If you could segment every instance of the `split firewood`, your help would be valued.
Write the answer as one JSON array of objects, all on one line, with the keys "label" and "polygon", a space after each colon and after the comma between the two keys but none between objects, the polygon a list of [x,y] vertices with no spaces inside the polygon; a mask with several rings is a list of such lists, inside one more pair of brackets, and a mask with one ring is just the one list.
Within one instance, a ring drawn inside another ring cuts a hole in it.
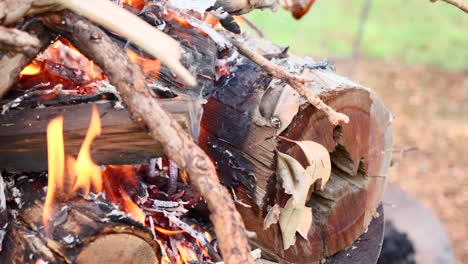
[{"label": "split firewood", "polygon": [[234,205],[227,190],[220,184],[213,164],[209,158],[193,140],[158,104],[154,99],[154,95],[148,88],[143,74],[140,68],[131,62],[123,51],[100,29],[81,17],[69,12],[63,12],[45,17],[45,24],[52,29],[62,34],[83,54],[92,60],[101,67],[111,83],[115,85],[133,118],[142,125],[146,125],[152,137],[162,143],[165,153],[190,175],[191,181],[205,198],[211,213],[210,217],[214,225],[219,241],[220,250],[226,263],[254,263],[249,254],[249,248],[243,222]]},{"label": "split firewood", "polygon": [[[47,169],[47,151],[46,132],[47,124],[58,115],[64,116],[64,127],[65,147],[68,153],[76,156],[79,152],[82,139],[85,135],[89,125],[92,103],[83,103],[75,105],[70,101],[63,99],[63,105],[34,108],[12,109],[4,115],[0,115],[1,128],[0,133],[0,162],[2,169],[17,170],[28,170],[37,171]],[[116,110],[111,103],[96,104],[101,117],[102,133],[93,144],[92,154],[93,160],[99,164],[134,164],[146,162],[149,158],[161,156],[165,153],[163,147],[159,141],[155,141],[148,133],[132,120],[127,110]],[[200,117],[198,113],[203,109],[189,100],[179,99],[163,100],[157,101],[167,113],[178,122],[182,130],[188,133],[194,138],[198,138]]]}]

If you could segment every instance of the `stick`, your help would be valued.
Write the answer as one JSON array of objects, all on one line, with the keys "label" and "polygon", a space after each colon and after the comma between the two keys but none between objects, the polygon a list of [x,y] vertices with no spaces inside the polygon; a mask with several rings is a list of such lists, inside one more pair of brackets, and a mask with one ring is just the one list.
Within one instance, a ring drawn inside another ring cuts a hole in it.
[{"label": "stick", "polygon": [[349,118],[345,115],[337,112],[333,109],[324,103],[315,93],[308,89],[305,83],[309,81],[288,72],[276,64],[268,60],[260,54],[249,48],[236,40],[230,39],[239,52],[240,53],[252,61],[256,63],[264,69],[274,77],[282,80],[286,82],[302,96],[303,96],[314,106],[319,110],[323,111],[327,116],[329,121],[334,125],[338,125],[342,122],[347,123],[349,122]]},{"label": "stick", "polygon": [[41,41],[37,37],[30,34],[26,32],[19,30],[15,28],[7,28],[0,25],[0,50],[11,50],[16,52],[33,53],[38,53],[41,47]]},{"label": "stick", "polygon": [[[458,7],[458,8],[466,13],[468,13],[468,4],[466,3],[462,0],[441,0],[456,7]],[[439,0],[429,0],[432,2],[436,2]]]},{"label": "stick", "polygon": [[226,264],[246,263],[250,264],[254,263],[249,253],[249,247],[245,231],[245,226],[228,192],[220,183],[214,166],[209,158],[187,133],[183,131],[179,124],[173,119],[159,106],[152,91],[148,89],[142,70],[130,61],[124,52],[99,28],[88,21],[70,12],[64,12],[50,15],[45,19],[46,25],[64,35],[83,54],[99,65],[120,93],[125,104],[136,122],[148,128],[150,135],[164,146],[164,150],[168,157],[176,162],[180,168],[187,171],[190,176],[192,183],[205,198],[211,213],[210,217],[214,225],[219,240],[220,249]]},{"label": "stick", "polygon": [[[6,94],[11,87],[17,82],[19,74],[24,67],[31,63],[31,62],[39,53],[43,49],[45,49],[56,36],[47,30],[38,19],[33,17],[25,20],[20,29],[29,33],[40,41],[40,49],[32,49],[28,50],[35,52],[17,53],[6,53],[2,56],[0,56],[0,97]],[[3,2],[0,2],[0,11],[2,6]],[[0,13],[0,22],[2,17]]]},{"label": "stick", "polygon": [[49,83],[45,84],[40,84],[28,90],[22,95],[18,97],[3,105],[1,115],[3,115],[11,109],[17,107],[24,100],[35,96],[44,95],[55,94],[60,93],[61,90],[63,86],[62,84],[57,84],[53,89],[47,90],[38,90],[38,88],[49,85]]},{"label": "stick", "polygon": [[[233,46],[243,55],[261,67],[274,77],[282,80],[289,84],[293,88],[302,96],[303,96],[314,106],[325,113],[332,124],[337,125],[341,123],[341,122],[348,123],[349,119],[346,115],[337,112],[326,104],[313,92],[306,87],[305,83],[311,81],[290,73],[274,63],[270,61],[260,54],[234,39],[229,39],[212,29],[212,27],[177,8],[165,2],[158,2],[157,4],[166,9],[179,15],[187,21],[191,25],[202,30],[216,42],[228,47]],[[229,42],[229,45],[224,44]]]}]

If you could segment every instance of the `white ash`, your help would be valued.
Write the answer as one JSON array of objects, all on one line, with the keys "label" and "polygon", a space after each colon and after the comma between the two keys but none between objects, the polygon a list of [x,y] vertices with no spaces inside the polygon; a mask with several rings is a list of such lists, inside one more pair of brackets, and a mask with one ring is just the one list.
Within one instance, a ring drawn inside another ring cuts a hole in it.
[{"label": "white ash", "polygon": [[39,90],[39,88],[44,87],[50,85],[50,83],[41,83],[37,85],[36,85],[30,89],[26,90],[24,94],[8,102],[2,106],[2,110],[1,114],[3,115],[9,111],[10,109],[18,107],[22,101],[26,99],[34,96],[52,94],[56,94],[54,93],[60,94],[63,87],[63,85],[61,84],[57,84],[53,89],[47,90]]},{"label": "white ash", "polygon": [[167,208],[171,208],[178,207],[182,205],[188,204],[190,202],[179,202],[169,201],[159,200],[155,200],[153,201],[153,205],[154,207]]},{"label": "white ash", "polygon": [[23,175],[19,177],[18,176],[17,181],[21,181],[30,178],[28,176],[24,175]]},{"label": "white ash", "polygon": [[99,81],[97,82],[98,88],[99,93],[111,93],[117,98],[117,102],[114,103],[114,108],[118,110],[124,109],[125,107],[123,106],[122,99],[119,93],[115,87],[113,85],[106,81]]},{"label": "white ash", "polygon": [[19,214],[18,210],[14,209],[13,208],[10,212],[11,216],[15,219],[17,219],[17,218]]},{"label": "white ash", "polygon": [[207,9],[215,4],[216,0],[172,0],[171,3],[176,7],[183,9],[193,10],[199,12],[203,14],[206,10]]},{"label": "white ash", "polygon": [[147,86],[153,90],[155,90],[163,92],[172,92],[172,91],[169,87],[156,83],[148,83]]},{"label": "white ash", "polygon": [[[6,186],[0,171],[0,213],[6,210]],[[1,238],[0,240],[1,242]]]},{"label": "white ash", "polygon": [[75,242],[76,238],[75,240],[75,237],[70,234],[68,234],[68,235],[62,238],[62,242],[63,241],[67,244],[69,245]]},{"label": "white ash", "polygon": [[166,22],[163,20],[162,19],[162,23],[156,26],[156,28],[162,31],[164,30],[166,26]]},{"label": "white ash", "polygon": [[[223,49],[232,47],[232,43],[223,35],[219,33],[210,25],[184,12],[177,7],[167,2],[155,2],[155,4],[163,8],[163,10],[169,10],[173,12],[185,20],[189,24],[194,27],[199,29],[208,35],[217,45],[219,50],[223,50]],[[210,2],[207,0],[203,0],[201,1]],[[187,3],[190,0],[186,0]]]},{"label": "white ash", "polygon": [[10,188],[11,194],[14,199],[13,199],[20,209],[21,207],[22,209],[23,203],[21,197],[22,196],[21,191],[16,187]]},{"label": "white ash", "polygon": [[120,219],[126,217],[126,215],[121,211],[117,209],[115,209],[110,212],[106,214],[106,217],[115,217],[115,216],[119,218]]},{"label": "white ash", "polygon": [[84,196],[83,198],[86,200],[90,201],[94,201],[98,199],[101,195],[102,194],[97,194],[93,192],[89,192],[88,195]]},{"label": "white ash", "polygon": [[3,245],[3,241],[5,237],[6,233],[6,231],[4,230],[0,230],[0,252],[2,251]]}]

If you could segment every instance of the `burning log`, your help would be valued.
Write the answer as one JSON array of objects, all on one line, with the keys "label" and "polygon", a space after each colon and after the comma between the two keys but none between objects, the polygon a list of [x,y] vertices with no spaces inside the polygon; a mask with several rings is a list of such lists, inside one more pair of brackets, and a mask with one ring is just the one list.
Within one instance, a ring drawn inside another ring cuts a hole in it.
[{"label": "burning log", "polygon": [[0,258],[0,263],[77,263],[81,264],[106,263],[158,264],[161,258],[160,249],[149,230],[144,228],[141,224],[126,216],[114,205],[98,197],[89,196],[86,200],[81,198],[56,205],[58,212],[54,222],[45,227],[42,221],[42,214],[44,203],[41,199],[45,195],[43,187],[48,179],[39,175],[33,178],[19,177],[11,189],[15,190],[12,194],[17,207],[10,207],[10,214],[16,217],[10,221],[6,230],[6,236],[3,242],[3,249]]},{"label": "burning log", "polygon": [[[11,110],[0,118],[2,126],[0,130],[0,163],[3,169],[18,170],[42,170],[47,168],[46,129],[48,122],[59,115],[63,115],[65,122],[65,147],[70,154],[75,155],[79,152],[81,142],[89,125],[89,121],[92,104],[80,104],[64,106],[16,110]],[[131,119],[129,113],[124,110],[117,110],[109,103],[97,104],[102,121],[102,134],[93,145],[93,159],[100,164],[129,164],[145,162],[151,157],[158,157],[163,155],[163,146],[152,138]],[[201,106],[196,103],[182,99],[161,99],[157,101],[179,124],[182,129],[197,138],[198,133],[198,124],[201,112]]]}]

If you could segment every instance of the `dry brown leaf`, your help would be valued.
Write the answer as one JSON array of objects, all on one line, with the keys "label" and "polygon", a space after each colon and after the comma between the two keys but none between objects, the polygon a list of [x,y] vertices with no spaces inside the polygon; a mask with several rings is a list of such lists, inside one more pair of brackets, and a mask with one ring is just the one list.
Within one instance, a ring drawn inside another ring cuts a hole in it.
[{"label": "dry brown leaf", "polygon": [[270,208],[270,209],[264,220],[264,224],[263,229],[265,230],[269,228],[272,224],[274,224],[278,223],[280,215],[281,209],[279,205],[278,204],[274,204],[274,206]]},{"label": "dry brown leaf", "polygon": [[284,153],[278,152],[277,167],[277,176],[281,182],[285,192],[292,195],[280,213],[279,222],[280,228],[282,233],[284,250],[288,248],[296,242],[296,232],[306,239],[313,221],[312,209],[305,206],[310,189],[317,180],[320,180],[322,189],[330,177],[331,169],[330,157],[326,148],[316,142],[310,141],[294,141],[301,149],[306,157],[308,164],[306,169],[294,158]]},{"label": "dry brown leaf", "polygon": [[323,189],[325,185],[328,181],[330,177],[331,173],[331,165],[330,156],[328,150],[322,145],[312,141],[294,141],[302,150],[305,155],[309,165],[306,170],[310,167],[314,167],[316,169],[309,171],[313,173],[313,183],[318,179],[322,180],[321,181],[321,189]]},{"label": "dry brown leaf", "polygon": [[297,203],[292,196],[288,201],[283,209],[281,209],[281,215],[280,213],[279,223],[282,234],[283,241],[283,245],[284,249],[287,249],[296,242],[296,232],[299,232],[303,237],[307,239],[307,234],[311,228],[312,220],[312,209],[308,207],[301,203]]},{"label": "dry brown leaf", "polygon": [[277,167],[276,171],[278,179],[281,183],[285,193],[292,194],[294,195],[294,193],[298,187],[298,184],[302,179],[305,175],[305,170],[301,164],[295,159],[289,155],[285,154],[286,153],[277,152],[278,156],[277,157]]}]

